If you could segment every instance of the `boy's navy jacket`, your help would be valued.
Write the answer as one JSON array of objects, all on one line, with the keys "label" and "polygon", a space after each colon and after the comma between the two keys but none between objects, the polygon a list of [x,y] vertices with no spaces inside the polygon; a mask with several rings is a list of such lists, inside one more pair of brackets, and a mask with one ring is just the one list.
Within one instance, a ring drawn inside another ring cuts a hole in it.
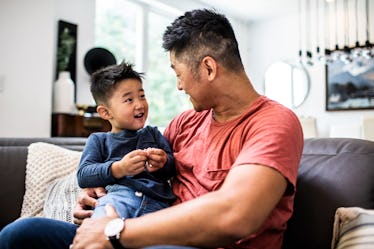
[{"label": "boy's navy jacket", "polygon": [[[153,198],[160,200],[174,201],[175,197],[170,187],[168,180],[175,175],[175,169],[173,153],[169,143],[166,139],[156,127],[147,126],[137,131],[125,130],[118,133],[104,132],[93,133],[88,137],[80,162],[77,173],[78,183],[81,188],[102,187],[114,184],[120,184],[141,192]],[[110,168],[113,162],[121,160],[128,152],[138,149],[146,149],[148,148],[159,148],[164,150],[167,154],[167,162],[164,167],[152,173],[145,171],[139,174],[132,176],[126,176],[120,179],[116,179],[112,176]]]}]

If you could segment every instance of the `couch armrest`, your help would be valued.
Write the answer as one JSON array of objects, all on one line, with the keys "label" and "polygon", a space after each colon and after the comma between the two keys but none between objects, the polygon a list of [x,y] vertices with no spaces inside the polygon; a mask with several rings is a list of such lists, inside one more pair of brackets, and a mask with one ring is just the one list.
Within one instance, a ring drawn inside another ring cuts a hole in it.
[{"label": "couch armrest", "polygon": [[304,145],[304,149],[299,170],[297,184],[294,209],[294,213],[290,220],[286,231],[283,249],[301,248],[306,249],[329,249],[331,244],[335,210],[339,207],[355,206],[370,209],[374,209],[374,143],[366,140],[343,138],[318,138],[316,139],[307,139]]}]

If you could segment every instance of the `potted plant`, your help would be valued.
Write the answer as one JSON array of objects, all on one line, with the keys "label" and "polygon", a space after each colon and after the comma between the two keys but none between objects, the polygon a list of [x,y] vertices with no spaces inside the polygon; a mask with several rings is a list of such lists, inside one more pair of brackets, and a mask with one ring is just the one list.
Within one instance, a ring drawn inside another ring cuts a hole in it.
[{"label": "potted plant", "polygon": [[53,113],[72,113],[76,111],[74,97],[74,83],[71,78],[70,72],[68,70],[69,65],[76,41],[74,37],[70,32],[69,28],[65,27],[62,31],[59,38],[60,41],[57,50],[57,64],[58,76],[57,80],[54,85],[53,92]]}]

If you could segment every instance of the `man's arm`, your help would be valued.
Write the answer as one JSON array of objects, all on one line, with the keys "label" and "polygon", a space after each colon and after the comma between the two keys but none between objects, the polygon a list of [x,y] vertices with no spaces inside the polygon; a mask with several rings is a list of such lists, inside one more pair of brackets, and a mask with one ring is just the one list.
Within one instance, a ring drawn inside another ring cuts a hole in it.
[{"label": "man's arm", "polygon": [[[265,221],[282,197],[286,189],[287,181],[278,171],[269,167],[254,165],[243,165],[235,167],[231,170],[221,188],[217,191],[209,193],[193,200],[134,219],[127,219],[125,228],[121,235],[121,244],[129,248],[140,248],[145,246],[161,244],[188,245],[206,247],[215,247],[230,244],[257,231]],[[79,228],[74,243],[89,244],[94,242],[111,247],[104,235],[104,227],[111,218],[90,219]]]}]

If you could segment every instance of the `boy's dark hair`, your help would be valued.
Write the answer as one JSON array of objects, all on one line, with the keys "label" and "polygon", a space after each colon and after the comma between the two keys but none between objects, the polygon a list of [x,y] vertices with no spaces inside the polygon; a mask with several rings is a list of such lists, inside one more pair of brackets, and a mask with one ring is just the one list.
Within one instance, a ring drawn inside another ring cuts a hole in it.
[{"label": "boy's dark hair", "polygon": [[125,62],[120,63],[122,64],[116,65],[112,65],[98,70],[91,75],[91,83],[90,90],[95,101],[97,105],[102,104],[107,104],[108,99],[112,96],[113,92],[116,88],[118,82],[127,79],[138,79],[141,83],[145,74],[136,72],[133,68],[133,65]]},{"label": "boy's dark hair", "polygon": [[201,60],[206,56],[211,56],[219,63],[231,70],[235,71],[244,69],[241,59],[236,38],[232,26],[225,16],[212,10],[201,9],[186,12],[186,13],[178,18],[169,26],[167,28],[163,35],[163,48],[167,51],[173,51],[176,57],[183,60],[190,66],[192,70],[196,70]]}]

